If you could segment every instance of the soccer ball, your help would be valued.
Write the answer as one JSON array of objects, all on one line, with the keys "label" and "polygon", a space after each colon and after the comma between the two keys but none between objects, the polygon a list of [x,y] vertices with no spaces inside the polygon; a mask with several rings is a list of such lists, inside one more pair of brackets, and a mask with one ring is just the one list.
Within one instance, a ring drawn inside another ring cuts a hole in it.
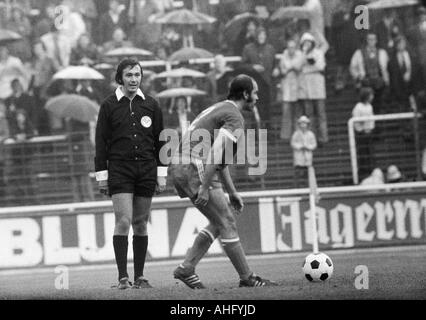
[{"label": "soccer ball", "polygon": [[318,282],[325,281],[331,277],[333,273],[334,267],[333,263],[329,256],[323,253],[313,254],[313,253],[308,255],[305,259],[303,263],[303,271],[307,279],[312,282]]}]

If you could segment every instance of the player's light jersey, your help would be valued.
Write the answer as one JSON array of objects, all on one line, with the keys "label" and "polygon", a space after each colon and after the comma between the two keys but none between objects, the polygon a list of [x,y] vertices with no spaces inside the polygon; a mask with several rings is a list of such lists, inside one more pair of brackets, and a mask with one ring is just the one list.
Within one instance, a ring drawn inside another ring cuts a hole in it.
[{"label": "player's light jersey", "polygon": [[[216,104],[203,111],[192,123],[190,127],[180,143],[179,150],[174,156],[179,158],[185,162],[189,163],[189,160],[201,160],[206,163],[208,156],[208,152],[211,148],[217,136],[220,134],[233,142],[232,158],[235,154],[237,149],[236,145],[238,141],[243,134],[244,126],[244,119],[240,111],[234,102],[227,100]],[[221,164],[225,164],[224,157]]]}]

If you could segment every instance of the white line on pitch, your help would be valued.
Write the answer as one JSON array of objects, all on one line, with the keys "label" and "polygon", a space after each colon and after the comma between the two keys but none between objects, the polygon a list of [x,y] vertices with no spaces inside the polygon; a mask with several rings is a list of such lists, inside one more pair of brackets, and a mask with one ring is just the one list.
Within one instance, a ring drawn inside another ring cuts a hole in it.
[{"label": "white line on pitch", "polygon": [[[409,246],[381,247],[375,248],[338,249],[324,250],[323,252],[332,256],[353,254],[362,253],[376,253],[416,251],[426,250],[426,245],[411,245]],[[265,260],[304,257],[309,253],[305,251],[303,252],[294,252],[269,254],[253,255],[248,256],[248,260]],[[22,269],[18,270],[10,270],[0,271],[0,276],[21,275],[38,273],[39,274],[54,273],[53,269],[57,266],[49,266],[51,267]],[[116,265],[111,263],[109,264],[88,265],[80,266],[68,266],[71,272],[115,269]],[[183,259],[173,259],[175,260],[157,261],[151,261],[146,263],[146,267],[165,266],[172,266],[181,263]],[[225,255],[220,257],[207,257],[202,260],[201,264],[213,262],[221,262],[229,260]],[[128,266],[132,266],[131,262]]]}]

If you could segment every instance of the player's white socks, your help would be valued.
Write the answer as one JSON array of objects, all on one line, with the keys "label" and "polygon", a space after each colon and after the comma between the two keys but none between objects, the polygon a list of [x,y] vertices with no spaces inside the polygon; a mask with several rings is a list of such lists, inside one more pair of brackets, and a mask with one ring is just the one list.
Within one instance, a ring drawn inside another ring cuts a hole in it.
[{"label": "player's white socks", "polygon": [[232,239],[220,239],[224,250],[227,255],[228,256],[239,275],[241,280],[247,280],[252,273],[248,265],[246,257],[239,238]]},{"label": "player's white socks", "polygon": [[195,268],[198,263],[207,252],[215,239],[214,235],[209,231],[209,230],[205,229],[200,231],[196,238],[195,237],[194,243],[190,250],[189,250],[183,263],[184,268]]}]

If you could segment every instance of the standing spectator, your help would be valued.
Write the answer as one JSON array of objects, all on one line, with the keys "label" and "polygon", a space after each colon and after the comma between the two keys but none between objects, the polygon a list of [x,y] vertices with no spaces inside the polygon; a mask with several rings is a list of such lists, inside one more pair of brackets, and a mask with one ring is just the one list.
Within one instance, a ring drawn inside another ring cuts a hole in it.
[{"label": "standing spectator", "polygon": [[130,36],[131,41],[138,47],[143,48],[153,48],[157,44],[161,37],[161,25],[154,23],[155,18],[159,15],[163,13],[162,8],[158,5],[157,1],[151,0],[130,0],[129,9],[129,17],[134,20],[134,25],[131,27]]},{"label": "standing spectator", "polygon": [[94,0],[64,0],[63,5],[70,7],[72,11],[78,12],[82,17],[88,33],[94,35],[97,30],[94,29],[94,23],[98,15],[97,8],[96,8]]},{"label": "standing spectator", "polygon": [[325,78],[324,74],[326,66],[325,58],[323,52],[316,47],[316,40],[311,34],[305,33],[301,39],[301,48],[303,57],[302,68],[299,79],[299,99],[304,100],[304,108],[305,113],[311,121],[311,127],[314,133],[318,133],[318,140],[321,144],[329,142],[328,133],[327,117],[325,108],[326,90]]},{"label": "standing spectator", "polygon": [[[273,90],[273,85],[272,76],[275,65],[275,58],[276,52],[273,46],[267,42],[267,33],[265,28],[259,27],[256,33],[256,42],[246,45],[243,50],[242,59],[242,63],[250,66],[260,74],[268,86],[268,91],[266,94],[268,97],[268,101],[271,101]],[[263,120],[269,121],[270,111],[269,113],[270,106],[266,105],[261,108],[263,114],[261,115]]]},{"label": "standing spectator", "polygon": [[82,65],[93,66],[97,62],[99,57],[99,53],[96,45],[92,43],[90,35],[87,33],[81,35],[77,43],[76,47],[72,49],[70,61],[71,65]]},{"label": "standing spectator", "polygon": [[55,10],[56,7],[54,3],[48,3],[47,2],[46,7],[44,7],[40,18],[35,25],[33,29],[32,39],[38,39],[40,38],[51,31],[56,17]]},{"label": "standing spectator", "polygon": [[5,100],[5,104],[8,111],[14,112],[18,110],[24,110],[27,118],[33,128],[36,135],[39,133],[37,129],[40,125],[39,115],[40,117],[40,111],[35,103],[34,97],[25,92],[19,79],[14,79],[11,83],[12,95]]},{"label": "standing spectator", "polygon": [[426,7],[420,7],[417,12],[418,16],[418,21],[416,25],[407,33],[409,36],[409,42],[413,49],[419,65],[420,71],[420,76],[419,78],[421,85],[420,87],[424,88],[426,83],[426,54],[425,56],[426,48]]},{"label": "standing spectator", "polygon": [[394,112],[403,112],[408,110],[409,101],[409,97],[412,92],[411,83],[412,81],[413,67],[411,56],[407,49],[406,39],[400,37],[395,40],[395,48],[392,50],[388,66],[390,81],[390,91],[393,98],[392,101],[395,101],[397,105],[397,109],[391,110]]},{"label": "standing spectator", "polygon": [[341,1],[332,19],[332,26],[331,41],[336,57],[337,63],[335,83],[335,90],[338,92],[345,88],[348,81],[350,61],[355,51],[360,47],[361,43],[360,31],[355,28],[355,23],[356,16],[354,7],[350,1]]},{"label": "standing spectator", "polygon": [[117,67],[116,80],[119,85],[115,93],[109,96],[101,105],[96,130],[96,154],[95,161],[96,179],[99,183],[101,193],[108,194],[112,199],[116,221],[113,240],[113,244],[118,271],[118,289],[126,289],[131,287],[127,270],[128,235],[131,226],[133,228],[134,280],[133,288],[138,289],[152,287],[144,277],[144,267],[148,244],[147,224],[149,219],[152,199],[156,190],[163,192],[166,186],[167,166],[160,161],[160,151],[163,145],[159,138],[160,134],[163,129],[163,116],[157,101],[146,95],[139,89],[142,76],[142,68],[136,59],[124,59]]},{"label": "standing spectator", "polygon": [[113,38],[103,44],[103,52],[106,53],[111,50],[118,48],[125,47],[132,47],[133,43],[130,41],[126,40],[127,36],[123,29],[119,28],[118,28],[114,30],[112,37]]},{"label": "standing spectator", "polygon": [[12,94],[11,81],[18,78],[24,86],[26,89],[28,85],[28,72],[20,59],[9,54],[9,50],[5,47],[0,45],[0,99],[5,99]]},{"label": "standing spectator", "polygon": [[[360,179],[364,179],[371,171],[374,166],[373,152],[372,147],[373,137],[374,139],[373,131],[375,127],[375,121],[364,121],[362,122],[355,122],[354,127],[356,135],[356,140],[358,163],[358,174]],[[357,103],[352,112],[353,117],[373,116],[374,115],[372,103],[374,96],[374,92],[370,87],[360,89],[360,101]]]},{"label": "standing spectator", "polygon": [[302,110],[298,107],[299,91],[299,74],[302,68],[303,56],[301,51],[297,48],[297,44],[295,40],[289,40],[287,43],[287,47],[282,56],[280,63],[280,72],[282,76],[281,87],[283,103],[282,110],[282,124],[280,138],[289,143],[292,134],[296,125],[297,121],[302,114]]},{"label": "standing spectator", "polygon": [[308,33],[310,34],[315,38],[316,42],[316,47],[322,51],[324,55],[328,52],[330,46],[327,40],[323,34],[323,33],[318,31],[318,29],[311,28],[311,24],[310,20],[302,19],[297,21],[297,31],[294,37],[298,37],[301,38],[304,34]]},{"label": "standing spectator", "polygon": [[244,47],[249,44],[257,42],[256,41],[256,35],[257,29],[259,25],[256,19],[249,19],[246,23],[244,27],[241,31],[236,40],[234,44],[233,50],[233,54],[237,56],[241,56],[243,52]]},{"label": "standing spectator", "polygon": [[351,59],[350,70],[352,76],[357,84],[357,88],[363,87],[370,87],[374,90],[375,100],[373,104],[376,109],[374,113],[380,113],[383,102],[383,95],[386,88],[390,83],[388,69],[388,64],[389,58],[386,51],[377,47],[377,37],[375,33],[369,32],[366,38],[366,46],[356,51]]},{"label": "standing spectator", "polygon": [[78,11],[73,8],[73,5],[69,6],[69,5],[62,4],[61,9],[62,7],[63,20],[59,20],[59,23],[57,17],[55,21],[56,26],[60,29],[61,33],[70,41],[71,48],[75,47],[77,42],[81,35],[87,32],[87,28],[82,16]]},{"label": "standing spectator", "polygon": [[303,116],[298,119],[298,128],[293,134],[291,140],[291,145],[293,150],[294,166],[294,187],[297,188],[308,185],[308,168],[313,165],[313,152],[317,147],[317,143],[315,135],[309,128],[310,121],[308,117]]},{"label": "standing spectator", "polygon": [[213,69],[208,72],[207,77],[208,82],[207,84],[208,88],[207,89],[208,95],[211,99],[209,104],[213,104],[217,102],[225,99],[228,91],[228,88],[226,78],[226,73],[232,70],[227,66],[225,58],[223,55],[216,55],[214,59],[214,65]]},{"label": "standing spectator", "polygon": [[128,33],[128,20],[124,8],[118,0],[109,0],[109,10],[100,16],[97,32],[96,42],[99,44],[102,44],[112,39],[114,31],[119,28]]},{"label": "standing spectator", "polygon": [[12,8],[11,15],[11,19],[7,23],[7,29],[15,32],[22,36],[21,40],[15,43],[11,44],[10,49],[11,53],[16,56],[25,62],[30,60],[31,56],[31,52],[30,37],[32,32],[32,28],[29,20],[26,16],[23,10],[19,7],[16,6]]},{"label": "standing spectator", "polygon": [[72,40],[69,38],[54,26],[52,26],[51,32],[44,35],[40,39],[46,49],[47,56],[49,56],[55,63],[57,69],[61,69],[69,66],[71,54],[72,46]]},{"label": "standing spectator", "polygon": [[397,14],[395,9],[388,9],[384,11],[383,17],[373,28],[373,29],[377,36],[378,40],[378,47],[384,49],[389,53],[394,49],[395,45],[395,38],[402,35],[401,24],[397,19]]}]

